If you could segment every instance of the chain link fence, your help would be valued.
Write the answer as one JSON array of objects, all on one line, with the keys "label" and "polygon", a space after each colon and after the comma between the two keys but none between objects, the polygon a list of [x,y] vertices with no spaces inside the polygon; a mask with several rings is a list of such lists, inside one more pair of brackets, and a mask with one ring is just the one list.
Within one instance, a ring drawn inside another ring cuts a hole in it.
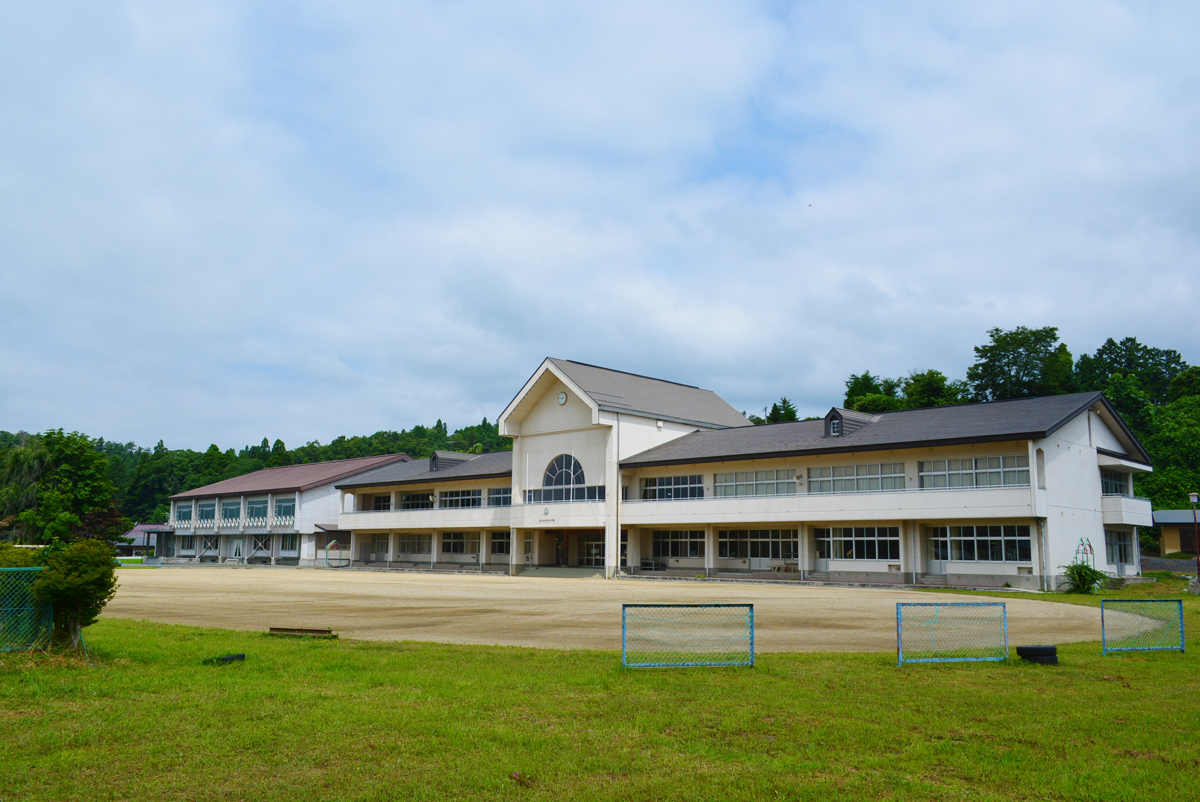
[{"label": "chain link fence", "polygon": [[1102,653],[1126,651],[1169,650],[1185,651],[1183,612],[1182,600],[1101,600]]},{"label": "chain link fence", "polygon": [[0,568],[0,652],[25,650],[49,644],[52,635],[53,619],[51,605],[37,602],[32,593],[33,584],[42,568]]},{"label": "chain link fence", "polygon": [[898,666],[907,663],[997,661],[1007,660],[1009,652],[1006,606],[1002,603],[897,603],[897,638]]},{"label": "chain link fence", "polygon": [[622,609],[622,666],[631,667],[754,666],[754,612],[752,604],[693,604],[659,605],[625,604]]}]

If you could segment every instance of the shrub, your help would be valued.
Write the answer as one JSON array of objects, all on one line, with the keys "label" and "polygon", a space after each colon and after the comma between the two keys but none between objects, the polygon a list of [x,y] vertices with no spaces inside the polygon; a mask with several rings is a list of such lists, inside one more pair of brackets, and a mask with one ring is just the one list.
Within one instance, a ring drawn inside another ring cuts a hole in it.
[{"label": "shrub", "polygon": [[6,543],[0,543],[0,568],[10,568],[33,567],[37,565],[40,549],[19,548]]},{"label": "shrub", "polygon": [[44,567],[34,584],[33,591],[36,598],[53,606],[54,628],[52,643],[79,649],[83,628],[94,623],[105,605],[115,594],[117,587],[113,548],[105,542],[97,539],[78,540],[70,545],[46,549]]},{"label": "shrub", "polygon": [[1088,565],[1080,563],[1076,563],[1066,566],[1061,566],[1064,570],[1067,581],[1066,593],[1093,593],[1107,582],[1109,578],[1106,574]]}]

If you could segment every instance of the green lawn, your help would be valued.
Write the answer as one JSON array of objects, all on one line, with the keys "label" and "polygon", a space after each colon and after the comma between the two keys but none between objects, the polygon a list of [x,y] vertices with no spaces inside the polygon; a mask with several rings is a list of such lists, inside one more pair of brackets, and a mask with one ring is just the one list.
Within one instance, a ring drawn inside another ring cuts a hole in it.
[{"label": "green lawn", "polygon": [[[1100,657],[1098,643],[1062,645],[1058,668],[1012,662],[895,667],[895,654],[760,655],[756,669],[621,670],[618,653],[272,638],[265,635],[109,620],[86,630],[93,665],[40,655],[0,655],[0,799],[306,799],[668,799],[1001,799],[1176,800],[1200,793],[1200,641],[1200,601],[1187,597],[1188,651]],[[1168,580],[1107,597],[1178,596],[1180,583]],[[245,651],[246,662],[218,667],[201,665],[205,657]],[[1098,599],[1058,596],[1065,603],[1098,603]]]}]

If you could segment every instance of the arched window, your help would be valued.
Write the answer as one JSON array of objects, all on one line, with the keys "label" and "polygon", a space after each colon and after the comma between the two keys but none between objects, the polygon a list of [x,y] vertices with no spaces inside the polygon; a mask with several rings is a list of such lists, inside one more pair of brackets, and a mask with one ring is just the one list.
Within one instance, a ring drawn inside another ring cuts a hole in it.
[{"label": "arched window", "polygon": [[574,457],[568,454],[562,454],[555,458],[546,469],[543,481],[543,487],[554,487],[581,486],[585,485],[585,476],[581,465]]}]

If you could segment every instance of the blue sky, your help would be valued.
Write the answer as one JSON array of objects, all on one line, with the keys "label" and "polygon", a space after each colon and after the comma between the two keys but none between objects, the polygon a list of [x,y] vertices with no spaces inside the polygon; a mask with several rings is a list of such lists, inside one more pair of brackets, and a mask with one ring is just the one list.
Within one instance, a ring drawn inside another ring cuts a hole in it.
[{"label": "blue sky", "polygon": [[0,364],[0,429],[38,431],[57,426],[144,445],[237,447],[277,436],[290,445],[447,419],[452,428],[494,417],[544,356],[558,356],[705,386],[750,412],[785,394],[811,415],[840,401],[846,375],[866,370],[891,376],[931,368],[961,377],[990,327],[1057,325],[1073,352],[1092,351],[1107,337],[1133,336],[1200,362],[1200,332],[1188,310],[1200,308],[1200,11],[1194,3],[703,2],[657,3],[319,3],[11,5],[0,12]]}]

